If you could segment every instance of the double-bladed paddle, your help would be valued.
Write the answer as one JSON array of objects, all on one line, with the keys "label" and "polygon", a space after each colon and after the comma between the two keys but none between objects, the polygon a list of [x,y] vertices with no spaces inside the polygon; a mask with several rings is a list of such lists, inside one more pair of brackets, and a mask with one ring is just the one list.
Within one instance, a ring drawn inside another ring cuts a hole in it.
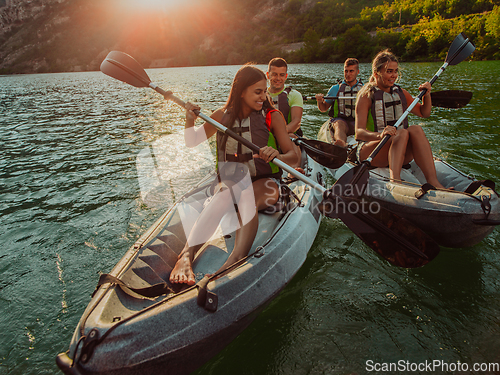
[{"label": "double-bladed paddle", "polygon": [[[469,91],[459,90],[443,90],[441,91],[431,92],[431,96],[432,106],[437,107],[448,108],[453,109],[457,108],[461,108],[468,104],[472,97],[473,93]],[[325,96],[324,99],[327,100],[335,100],[339,99],[348,100],[354,100],[357,98],[354,96],[343,97],[337,96]],[[303,96],[303,100],[316,100],[315,96]]]},{"label": "double-bladed paddle", "polygon": [[[177,104],[184,108],[185,102],[173,95],[172,91],[165,91],[152,82],[143,68],[134,58],[127,54],[117,51],[110,52],[101,65],[101,71],[112,77],[136,87],[148,87],[152,88],[159,93],[164,96],[165,99],[174,101]],[[347,151],[337,146],[332,145],[326,142],[301,138],[301,143],[311,146],[305,149],[308,155],[313,159],[326,167],[335,169],[344,164],[347,158]],[[214,120],[202,113],[197,113],[199,117],[217,127],[213,124]],[[238,136],[232,130],[226,128],[225,133],[231,137]]]},{"label": "double-bladed paddle", "polygon": [[[432,85],[439,77],[448,65],[456,65],[471,55],[475,49],[475,45],[468,39],[464,33],[460,33],[453,41],[449,49],[444,63],[429,82]],[[367,179],[361,178],[363,174],[367,174],[372,161],[379,152],[384,146],[391,136],[386,134],[383,139],[382,139],[366,160],[362,161],[359,165],[353,168],[344,175],[340,177],[337,183],[347,185],[357,185],[358,187],[355,191],[363,191],[366,184]],[[420,101],[427,91],[425,88],[419,94],[413,101],[394,125],[397,128],[404,120],[419,101]]]},{"label": "double-bladed paddle", "polygon": [[[438,244],[418,228],[391,212],[386,210],[374,203],[343,197],[335,193],[335,185],[330,189],[326,189],[321,185],[275,157],[273,163],[298,179],[321,192],[324,198],[315,209],[319,209],[326,216],[340,219],[359,237],[369,246],[392,264],[407,268],[421,267],[437,256],[440,250]],[[172,91],[165,91],[152,82],[138,62],[129,55],[116,51],[111,51],[101,65],[101,72],[136,87],[149,87],[163,95],[165,99],[170,100],[185,108],[185,102],[173,95]],[[233,138],[256,153],[260,148],[210,117],[198,111],[197,115],[220,131]],[[311,147],[305,147],[306,152],[310,155],[319,155],[317,151],[321,151],[321,157],[328,155],[328,151],[318,150],[319,141],[307,142],[301,137],[298,142]],[[336,158],[333,154],[330,158]]]}]

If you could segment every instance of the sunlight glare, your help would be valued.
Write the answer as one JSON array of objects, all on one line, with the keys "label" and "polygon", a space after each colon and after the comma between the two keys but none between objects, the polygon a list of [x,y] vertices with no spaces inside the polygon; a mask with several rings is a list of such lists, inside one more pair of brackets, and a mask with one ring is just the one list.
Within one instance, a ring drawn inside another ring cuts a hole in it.
[{"label": "sunlight glare", "polygon": [[136,9],[148,10],[159,11],[167,9],[182,3],[177,0],[125,0],[124,2],[128,7]]}]

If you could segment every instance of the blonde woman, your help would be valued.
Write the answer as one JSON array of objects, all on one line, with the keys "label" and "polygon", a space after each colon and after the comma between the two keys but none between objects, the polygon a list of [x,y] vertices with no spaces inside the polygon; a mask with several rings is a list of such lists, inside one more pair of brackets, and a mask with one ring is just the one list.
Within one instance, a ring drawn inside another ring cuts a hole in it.
[{"label": "blonde woman", "polygon": [[[415,160],[416,164],[420,167],[428,183],[437,188],[444,188],[437,178],[431,147],[421,126],[415,125],[409,127],[407,117],[398,129],[393,126],[402,115],[413,98],[407,91],[396,84],[399,72],[399,64],[397,58],[388,49],[378,53],[372,63],[372,74],[369,81],[359,92],[356,107],[355,136],[359,142],[358,149],[358,157],[360,161],[365,160],[387,133],[391,136],[389,140],[374,158],[370,165],[377,167],[389,167],[391,180],[401,180],[400,176],[403,165]],[[422,104],[417,104],[410,112],[425,119],[430,116],[432,104],[431,99],[431,86],[428,81],[419,86],[419,90],[428,90],[422,99]]]}]

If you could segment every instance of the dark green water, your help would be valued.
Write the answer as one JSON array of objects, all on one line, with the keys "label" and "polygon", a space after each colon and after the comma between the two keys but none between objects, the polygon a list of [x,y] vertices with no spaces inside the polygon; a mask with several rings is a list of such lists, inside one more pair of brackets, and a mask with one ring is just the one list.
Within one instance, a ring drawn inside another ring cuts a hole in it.
[{"label": "dark green water", "polygon": [[[184,112],[150,90],[130,88],[97,72],[0,77],[0,374],[57,374],[54,358],[60,352],[67,351],[71,336],[98,280],[98,272],[108,272],[140,234],[171,204],[167,201],[151,206],[142,201],[136,165],[138,153],[165,140],[182,129]],[[371,251],[339,221],[323,219],[318,237],[303,267],[289,285],[249,327],[218,356],[199,370],[196,374],[361,374],[389,372],[371,370],[366,364],[438,362],[467,365],[470,371],[450,371],[449,373],[495,373],[484,371],[471,371],[474,364],[500,363],[500,232],[498,228],[480,244],[467,249],[443,249],[435,260],[421,269],[407,270],[390,266]],[[500,183],[500,136],[498,94],[500,87],[500,62],[467,62],[447,69],[434,86],[434,90],[461,89],[475,92],[470,105],[458,110],[435,109],[429,120],[412,117],[410,123],[422,123],[435,153],[462,171]],[[238,66],[150,70],[151,79],[187,100],[196,101],[208,112],[222,106]],[[334,78],[342,77],[342,65],[291,65],[289,82],[304,94],[326,92]],[[185,166],[183,173],[172,181],[173,198],[194,184],[202,173],[181,157],[182,144],[163,143],[164,147],[179,157],[176,167]],[[405,64],[401,84],[415,95],[418,83],[430,79],[441,64]],[[314,101],[305,104],[303,127],[306,135],[314,138],[325,116],[316,109]],[[367,80],[369,65],[362,65],[362,77]],[[398,371],[389,373],[427,373],[423,371]],[[440,368],[432,373],[447,373]]]}]

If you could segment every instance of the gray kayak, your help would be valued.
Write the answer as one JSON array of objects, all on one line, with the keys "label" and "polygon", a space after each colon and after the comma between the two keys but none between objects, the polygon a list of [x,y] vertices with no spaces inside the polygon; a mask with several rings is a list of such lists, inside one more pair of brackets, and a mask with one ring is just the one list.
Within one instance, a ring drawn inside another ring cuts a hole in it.
[{"label": "gray kayak", "polygon": [[[290,281],[303,264],[316,236],[322,215],[315,209],[322,198],[321,193],[310,188],[301,181],[289,181],[289,198],[285,208],[259,214],[259,227],[257,236],[247,257],[223,276],[213,279],[203,276],[215,272],[226,260],[234,244],[234,232],[216,235],[199,251],[192,266],[198,283],[193,287],[172,285],[168,282],[169,274],[186,240],[181,218],[187,206],[196,207],[193,203],[210,198],[215,175],[211,174],[201,181],[196,188],[185,195],[148,230],[127,252],[109,274],[101,276],[99,284],[75,331],[68,351],[57,356],[56,363],[65,374],[186,374],[195,370],[215,355],[248,326],[257,315]],[[302,166],[308,176],[322,184],[323,168],[303,153]]]},{"label": "gray kayak", "polygon": [[[454,190],[438,190],[429,188],[421,170],[413,161],[403,169],[401,176],[402,181],[390,181],[389,168],[370,168],[368,184],[364,195],[371,201],[377,202],[383,207],[410,221],[432,237],[437,242],[442,246],[456,248],[473,246],[481,241],[494,230],[495,226],[500,224],[500,200],[491,181],[479,181],[463,173],[439,158],[434,158],[439,181],[448,188],[453,186]],[[337,169],[328,169],[335,181],[358,164],[354,158],[350,158],[345,164]],[[331,143],[333,138],[327,121],[322,126],[318,134],[319,140]],[[353,137],[349,137],[348,142],[351,149],[355,149],[356,143]]]}]

